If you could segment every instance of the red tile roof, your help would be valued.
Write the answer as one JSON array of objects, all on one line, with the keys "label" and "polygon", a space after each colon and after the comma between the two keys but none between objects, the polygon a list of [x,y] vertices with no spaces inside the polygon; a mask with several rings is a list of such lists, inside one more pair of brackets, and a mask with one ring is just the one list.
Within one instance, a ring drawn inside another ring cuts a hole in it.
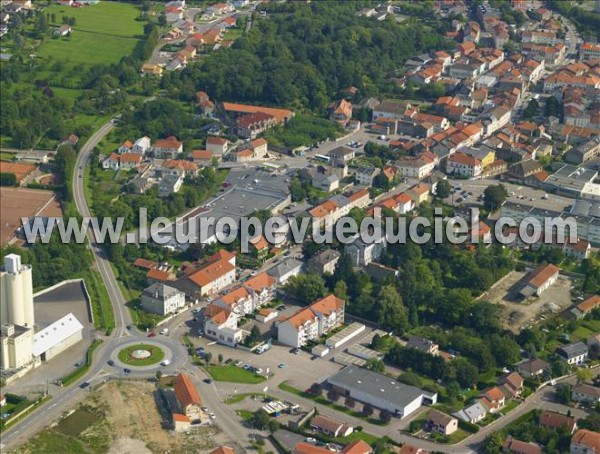
[{"label": "red tile roof", "polygon": [[202,406],[202,402],[201,398],[195,386],[192,382],[190,377],[187,374],[181,373],[173,380],[173,388],[178,401],[185,410],[190,405]]},{"label": "red tile roof", "polygon": [[549,279],[554,275],[559,272],[559,268],[552,264],[542,264],[537,267],[530,275],[528,279],[528,283],[536,287],[540,287]]}]

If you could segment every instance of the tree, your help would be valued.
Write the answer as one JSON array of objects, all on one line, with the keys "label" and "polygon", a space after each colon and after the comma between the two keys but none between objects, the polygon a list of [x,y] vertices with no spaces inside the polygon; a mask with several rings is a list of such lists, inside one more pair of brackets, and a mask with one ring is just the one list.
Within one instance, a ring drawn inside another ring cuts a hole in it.
[{"label": "tree", "polygon": [[554,377],[558,377],[563,376],[569,373],[569,367],[564,361],[557,359],[551,363],[551,368],[552,376]]},{"label": "tree", "polygon": [[210,363],[212,359],[212,353],[210,352],[206,352],[204,356],[204,359],[207,366],[211,364]]},{"label": "tree", "polygon": [[374,408],[371,404],[367,403],[365,403],[362,408],[362,409],[361,413],[366,417],[367,417],[371,416],[374,412]]},{"label": "tree", "polygon": [[382,422],[387,424],[388,423],[391,421],[392,417],[392,413],[389,411],[385,409],[382,409],[379,414],[379,417]]},{"label": "tree", "polygon": [[165,15],[163,14],[161,14],[158,19],[159,26],[161,27],[165,27],[167,24],[167,20]]},{"label": "tree", "polygon": [[394,286],[389,285],[381,288],[378,297],[379,302],[378,315],[378,323],[398,330],[401,332],[405,330],[408,326],[408,316],[406,310],[403,305],[402,299]]},{"label": "tree", "polygon": [[589,383],[592,379],[593,376],[592,371],[586,368],[578,368],[576,372],[577,380],[578,378],[579,382],[585,383]]},{"label": "tree", "polygon": [[450,196],[452,189],[451,184],[446,180],[440,180],[437,184],[435,192],[435,196],[440,199],[444,199]]},{"label": "tree", "polygon": [[488,186],[484,191],[484,205],[487,210],[491,212],[495,211],[503,204],[507,197],[508,193],[504,185],[501,184],[497,185]]},{"label": "tree", "polygon": [[537,100],[536,99],[532,99],[524,110],[523,115],[525,119],[530,119],[537,115],[537,114],[539,110],[539,104]]},{"label": "tree", "polygon": [[260,342],[262,339],[262,335],[257,325],[254,325],[251,330],[244,343],[248,346],[253,346]]},{"label": "tree", "polygon": [[472,364],[465,358],[460,357],[454,359],[451,364],[454,369],[457,382],[463,387],[467,388],[475,384],[479,379],[479,373],[476,367]]},{"label": "tree", "polygon": [[262,430],[267,429],[271,420],[270,415],[262,408],[253,413],[250,421],[252,425],[258,429]]},{"label": "tree", "polygon": [[162,370],[161,372],[160,370],[156,372],[155,376],[157,381],[159,381],[161,379],[162,375]]},{"label": "tree", "polygon": [[316,274],[309,273],[292,277],[286,285],[285,290],[304,304],[309,304],[325,296],[327,292],[327,289],[324,281],[322,277]]},{"label": "tree", "polygon": [[340,394],[338,390],[336,388],[332,387],[327,393],[327,398],[331,401],[335,403],[340,398]]},{"label": "tree", "polygon": [[356,402],[351,396],[347,396],[345,400],[345,406],[351,409],[355,407],[356,406]]},{"label": "tree", "polygon": [[377,358],[371,358],[367,360],[367,368],[375,372],[383,373],[385,369],[385,366],[383,361]]},{"label": "tree", "polygon": [[310,390],[311,394],[315,395],[316,396],[321,396],[321,395],[323,392],[323,386],[319,383],[313,383],[311,386]]},{"label": "tree", "polygon": [[278,421],[274,419],[271,419],[268,424],[267,427],[268,431],[272,434],[276,432],[279,429],[280,425]]},{"label": "tree", "polygon": [[4,172],[0,173],[0,186],[16,186],[17,182],[17,178],[15,174],[13,173]]},{"label": "tree", "polygon": [[219,364],[222,364],[224,359],[223,355],[224,354],[220,353],[218,355],[218,360]]},{"label": "tree", "polygon": [[346,300],[348,299],[347,288],[347,284],[343,281],[339,280],[341,281],[336,282],[333,293],[337,297],[341,299]]},{"label": "tree", "polygon": [[562,384],[556,387],[556,400],[561,403],[566,405],[570,403],[571,401],[571,386],[570,386],[566,384]]}]

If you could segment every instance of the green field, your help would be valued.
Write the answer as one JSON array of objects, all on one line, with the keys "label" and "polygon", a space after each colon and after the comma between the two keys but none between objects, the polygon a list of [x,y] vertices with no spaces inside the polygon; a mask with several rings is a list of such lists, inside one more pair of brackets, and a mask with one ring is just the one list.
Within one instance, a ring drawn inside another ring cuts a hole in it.
[{"label": "green field", "polygon": [[71,36],[56,38],[47,37],[37,51],[38,56],[49,60],[66,62],[68,66],[90,66],[118,63],[122,57],[130,55],[135,47],[143,38],[143,30],[144,22],[134,20],[140,15],[137,7],[131,4],[107,2],[102,2],[97,5],[80,8],[65,7],[58,5],[49,6],[44,11],[49,14],[55,14],[57,24],[51,24],[60,27],[63,15],[76,20]]},{"label": "green field", "polygon": [[257,384],[262,382],[266,379],[261,376],[232,365],[223,366],[211,365],[207,369],[212,378],[216,381],[231,382],[236,383]]},{"label": "green field", "polygon": [[[119,360],[124,363],[133,366],[146,366],[158,363],[164,359],[164,351],[157,346],[148,344],[141,343],[127,347],[118,352],[118,356]],[[151,354],[148,358],[138,359],[130,355],[137,350],[145,350],[150,352]]]}]

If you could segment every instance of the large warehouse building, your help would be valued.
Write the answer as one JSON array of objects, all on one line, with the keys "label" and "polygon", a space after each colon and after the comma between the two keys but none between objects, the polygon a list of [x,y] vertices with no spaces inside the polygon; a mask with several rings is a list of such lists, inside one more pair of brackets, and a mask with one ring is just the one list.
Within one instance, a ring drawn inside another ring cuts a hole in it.
[{"label": "large warehouse building", "polygon": [[349,396],[360,402],[367,403],[377,408],[387,410],[399,417],[403,418],[413,413],[422,405],[434,405],[437,401],[437,393],[431,393],[412,386],[406,385],[384,375],[362,368],[354,366],[348,366],[328,379],[328,383],[341,392],[345,396]]}]

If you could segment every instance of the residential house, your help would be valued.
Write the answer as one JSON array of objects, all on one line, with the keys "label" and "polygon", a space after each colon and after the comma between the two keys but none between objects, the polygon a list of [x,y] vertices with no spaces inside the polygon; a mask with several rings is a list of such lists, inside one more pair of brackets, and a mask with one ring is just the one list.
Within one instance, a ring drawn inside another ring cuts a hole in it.
[{"label": "residential house", "polygon": [[483,166],[481,161],[466,154],[461,152],[457,152],[448,157],[446,164],[446,172],[450,175],[456,175],[465,176],[471,178],[477,178],[482,174]]},{"label": "residential house", "polygon": [[183,8],[182,8],[175,6],[169,6],[165,8],[164,12],[166,20],[169,23],[177,22],[178,20],[183,19],[184,15]]},{"label": "residential house", "polygon": [[584,429],[580,429],[572,436],[570,447],[570,454],[595,454],[600,453],[600,433]]},{"label": "residential house", "polygon": [[226,287],[234,283],[236,279],[236,267],[235,254],[225,250],[219,250],[218,252],[202,262],[185,268],[183,277],[178,280],[179,287],[189,295],[197,295],[201,297],[217,294]]},{"label": "residential house", "polygon": [[580,383],[572,387],[571,399],[576,402],[582,402],[596,404],[600,402],[600,388],[595,386],[590,385],[585,383]]},{"label": "residential house", "polygon": [[332,192],[339,188],[340,179],[337,175],[318,172],[312,177],[312,186],[320,190],[324,191],[328,193]]},{"label": "residential house", "polygon": [[245,281],[242,285],[252,294],[253,310],[255,310],[271,302],[275,296],[277,282],[276,278],[265,272],[263,272]]},{"label": "residential house", "polygon": [[213,304],[209,304],[204,311],[204,332],[206,336],[222,344],[234,347],[243,340],[243,331],[237,327],[238,317],[232,310]]},{"label": "residential house", "polygon": [[178,413],[173,412],[181,416],[174,418],[180,422],[186,422],[190,424],[196,424],[205,419],[203,410],[202,409],[202,401],[197,389],[193,383],[190,376],[184,373],[179,373],[173,381],[173,390],[176,398],[178,409],[177,407]]},{"label": "residential house", "polygon": [[307,264],[308,271],[321,275],[326,274],[333,274],[336,266],[341,256],[341,255],[338,251],[331,249],[326,249],[310,259]]},{"label": "residential house", "polygon": [[334,149],[329,152],[329,156],[331,160],[332,165],[346,165],[349,161],[355,157],[356,153],[357,152],[353,149],[345,146],[341,146]]},{"label": "residential house", "polygon": [[177,140],[177,138],[173,136],[170,136],[165,139],[160,139],[156,141],[153,147],[153,150],[156,155],[163,157],[175,158],[183,152],[183,143]]},{"label": "residential house", "polygon": [[131,152],[136,154],[145,155],[147,151],[151,150],[151,140],[149,137],[145,136],[140,138],[135,141],[131,148]]},{"label": "residential house", "polygon": [[207,166],[212,164],[214,155],[211,151],[205,150],[193,150],[189,157],[194,163],[198,165]]},{"label": "residential house", "polygon": [[130,140],[125,140],[119,147],[117,151],[118,153],[119,154],[130,153],[132,152],[133,144]]},{"label": "residential house", "polygon": [[336,122],[345,128],[352,116],[352,112],[353,106],[349,101],[343,99],[333,103],[328,107],[329,113],[329,119]]},{"label": "residential house", "polygon": [[302,271],[303,263],[291,257],[286,259],[275,265],[266,272],[270,275],[274,277],[279,285],[285,284],[291,277],[296,276]]},{"label": "residential house", "polygon": [[208,136],[206,140],[206,150],[210,152],[214,155],[222,155],[226,153],[229,144],[228,140],[218,137],[212,136]]},{"label": "residential house", "polygon": [[581,314],[579,318],[583,318],[594,310],[600,307],[600,295],[592,295],[586,299],[576,306],[576,308]]},{"label": "residential house", "polygon": [[505,440],[502,447],[502,453],[519,454],[542,454],[542,449],[538,444],[521,441],[513,438],[509,436]]},{"label": "residential house", "polygon": [[176,193],[180,190],[183,185],[185,179],[185,175],[183,173],[179,174],[175,173],[176,174],[170,174],[164,175],[159,179],[158,186],[158,196],[163,198],[167,197],[171,194]]},{"label": "residential house", "polygon": [[400,174],[405,177],[423,179],[432,173],[435,167],[435,161],[426,157],[421,157],[419,158],[405,158],[396,162],[396,166]]},{"label": "residential house", "polygon": [[490,413],[495,413],[499,411],[504,407],[505,403],[506,397],[503,391],[497,386],[493,386],[495,387],[485,390],[481,395],[481,401],[483,405],[487,407]]},{"label": "residential house", "polygon": [[458,419],[436,410],[431,410],[427,416],[427,420],[426,425],[428,431],[434,432],[438,433],[442,435],[450,435],[455,432],[458,428]]},{"label": "residential house", "polygon": [[475,424],[480,421],[486,416],[488,411],[486,407],[479,401],[474,403],[455,413],[453,415],[462,420],[470,423]]},{"label": "residential house", "polygon": [[268,129],[276,125],[277,121],[275,117],[268,113],[259,111],[254,113],[248,114],[238,118],[236,122],[236,130],[239,137],[246,139],[253,139]]},{"label": "residential house", "polygon": [[112,153],[112,154],[105,158],[102,162],[102,166],[104,170],[118,170],[119,168],[119,155],[115,153]]},{"label": "residential house", "polygon": [[249,241],[251,248],[251,252],[253,256],[259,260],[264,260],[269,252],[269,244],[265,238],[265,237],[261,235],[257,235]]},{"label": "residential house", "polygon": [[69,145],[73,147],[76,147],[79,141],[79,137],[78,136],[74,134],[70,134],[69,136],[64,139],[61,143],[61,145]]},{"label": "residential house", "polygon": [[344,321],[345,305],[345,301],[331,294],[314,302],[307,307],[301,309],[287,319],[279,323],[278,328],[278,341],[286,345],[294,347],[302,347],[309,341],[316,340],[338,326],[342,325]]},{"label": "residential house", "polygon": [[199,170],[198,166],[193,162],[185,160],[175,159],[165,159],[162,164],[160,170],[163,176],[168,175],[173,175],[178,176],[183,175],[186,177],[193,177],[197,175]]},{"label": "residential house", "polygon": [[372,118],[373,122],[377,121],[379,118],[394,119],[400,120],[404,119],[408,112],[412,110],[412,107],[410,103],[397,101],[388,100],[384,100],[375,107],[373,109]]},{"label": "residential house", "polygon": [[514,164],[508,168],[508,176],[520,180],[524,180],[529,177],[538,173],[543,170],[542,165],[537,161],[533,159],[529,159]]},{"label": "residential house", "polygon": [[539,422],[540,426],[555,430],[565,430],[572,435],[576,429],[577,431],[577,426],[575,418],[555,412],[546,410],[543,410],[539,417]]},{"label": "residential house", "polygon": [[351,243],[345,246],[344,251],[351,259],[353,266],[366,266],[370,263],[379,259],[383,254],[386,248],[385,237],[378,241],[366,243],[357,235],[356,239]]},{"label": "residential house", "polygon": [[361,185],[372,186],[374,178],[382,172],[379,168],[371,167],[359,167],[354,174],[356,183]]},{"label": "residential house", "polygon": [[501,389],[505,391],[505,395],[510,398],[514,398],[520,395],[523,391],[523,386],[524,382],[523,378],[519,373],[515,372],[511,372],[507,374],[500,377],[499,382]]},{"label": "residential house", "polygon": [[423,338],[419,336],[411,335],[406,345],[407,348],[412,348],[431,355],[439,355],[439,345],[429,339]]},{"label": "residential house", "polygon": [[185,306],[186,302],[184,293],[170,286],[160,283],[155,283],[143,290],[141,297],[141,306],[146,311],[164,316],[171,313],[174,313]]},{"label": "residential house", "polygon": [[586,344],[582,342],[577,342],[559,347],[556,351],[557,356],[561,359],[565,361],[570,365],[578,365],[582,364],[587,360],[588,356],[588,348]]},{"label": "residential house", "polygon": [[519,292],[523,297],[539,296],[550,287],[558,280],[559,272],[559,268],[552,264],[541,264],[528,275],[524,286]]},{"label": "residential house", "polygon": [[345,437],[350,435],[353,431],[353,427],[349,425],[328,417],[320,415],[317,415],[311,420],[310,425],[311,430],[321,433],[334,438],[341,437]]},{"label": "residential house", "polygon": [[431,190],[431,185],[420,183],[414,186],[413,186],[406,191],[406,195],[408,195],[414,202],[417,206],[424,202],[428,201]]}]

